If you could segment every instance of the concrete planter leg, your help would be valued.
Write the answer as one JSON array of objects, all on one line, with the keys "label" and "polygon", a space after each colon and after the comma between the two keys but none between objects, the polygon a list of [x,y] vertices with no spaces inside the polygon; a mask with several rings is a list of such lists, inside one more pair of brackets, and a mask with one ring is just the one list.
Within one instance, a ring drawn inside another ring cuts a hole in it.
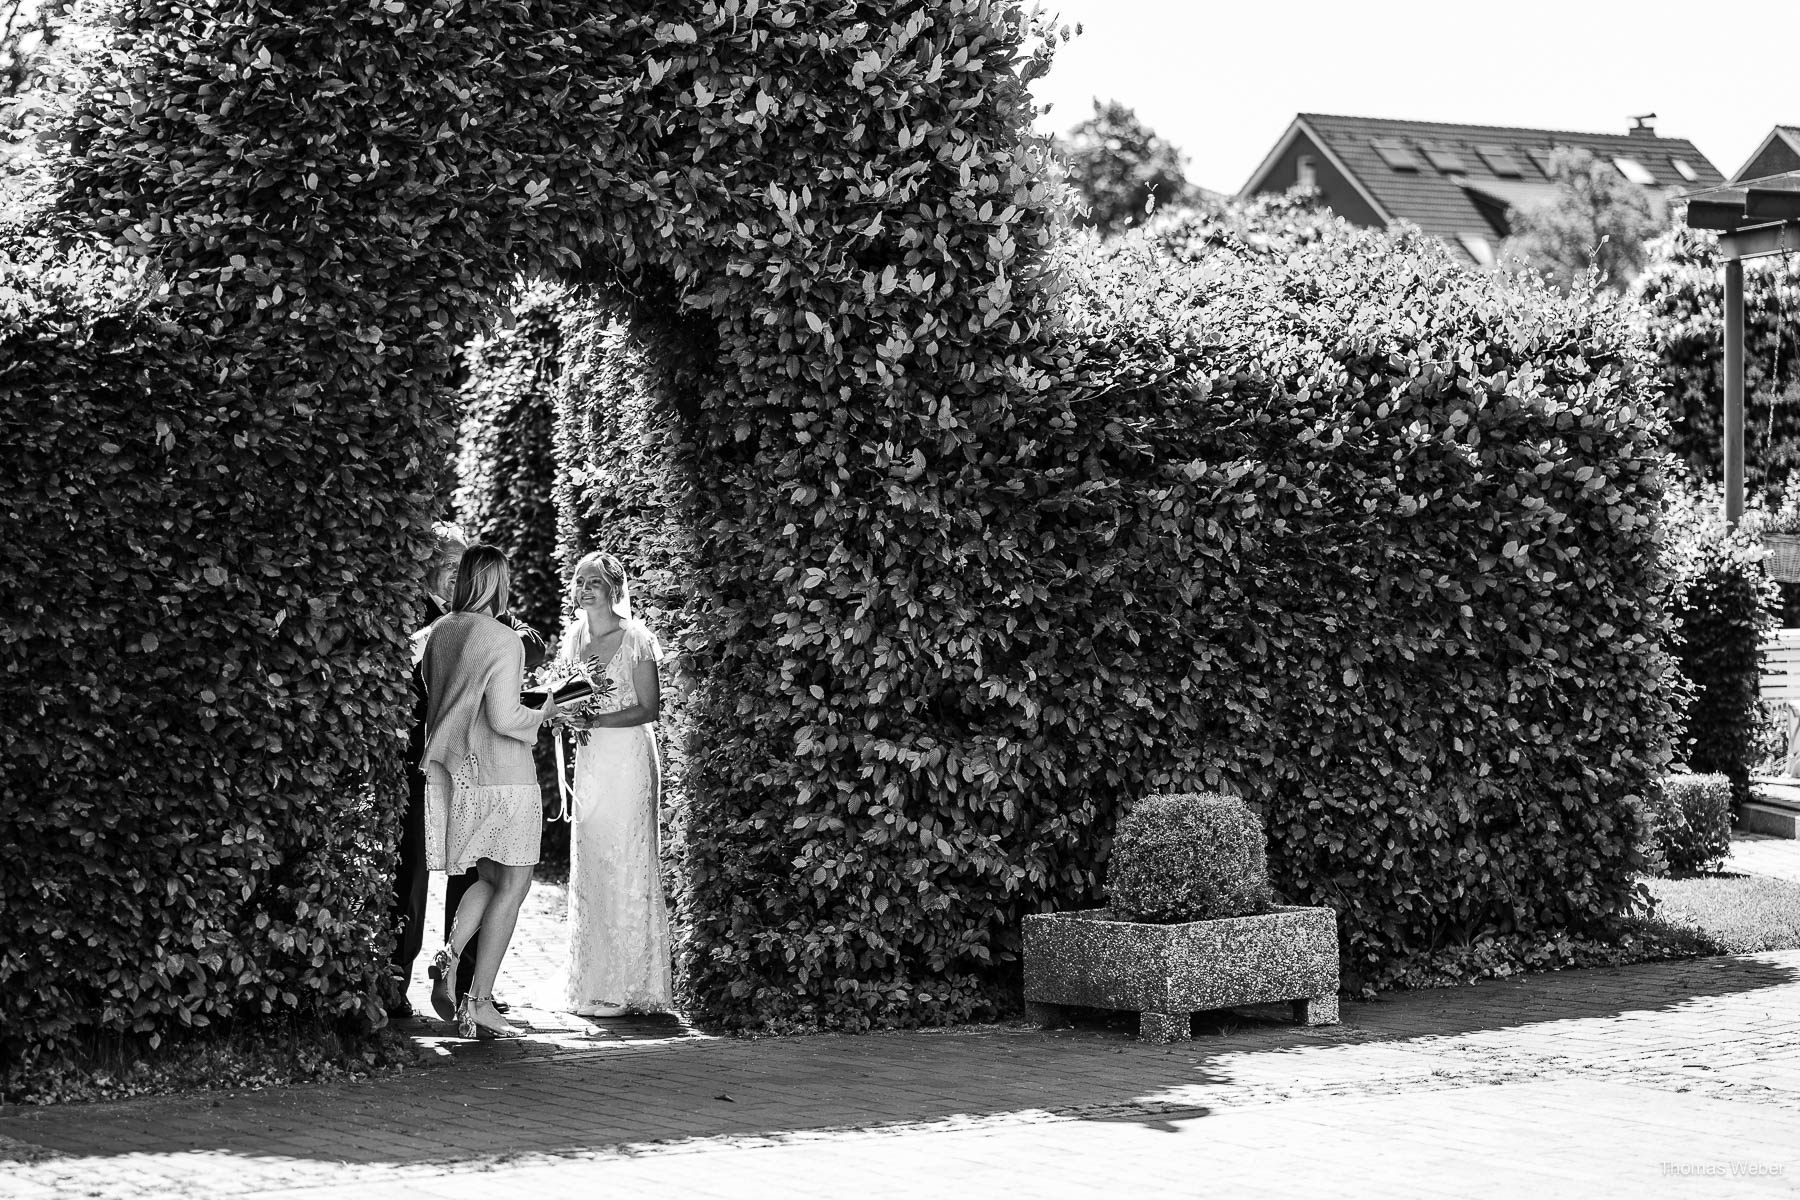
[{"label": "concrete planter leg", "polygon": [[1146,1011],[1139,1014],[1139,1040],[1155,1044],[1167,1044],[1191,1039],[1192,1014],[1188,1012],[1164,1013]]},{"label": "concrete planter leg", "polygon": [[1293,1019],[1297,1024],[1310,1026],[1339,1024],[1338,996],[1333,994],[1322,997],[1315,997],[1292,1002]]}]

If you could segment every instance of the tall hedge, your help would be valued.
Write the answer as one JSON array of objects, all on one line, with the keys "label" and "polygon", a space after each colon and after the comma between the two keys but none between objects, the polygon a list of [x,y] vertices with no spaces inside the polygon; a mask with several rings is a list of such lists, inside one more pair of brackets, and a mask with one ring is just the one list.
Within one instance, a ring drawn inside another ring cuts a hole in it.
[{"label": "tall hedge", "polygon": [[[988,1012],[1005,999],[1019,913],[1091,896],[1118,805],[1150,790],[1234,786],[1263,807],[1281,886],[1341,910],[1352,979],[1482,930],[1602,929],[1628,900],[1637,794],[1667,758],[1655,440],[1641,350],[1612,314],[1462,271],[1429,245],[1349,235],[1282,259],[1186,266],[1135,250],[1108,264],[1059,254],[1058,196],[1044,178],[1027,85],[1050,57],[1049,31],[1000,0],[913,0],[880,10],[821,2],[435,0],[336,8],[136,0],[124,10],[119,68],[82,110],[63,212],[151,261],[183,321],[206,332],[222,370],[199,373],[185,411],[220,413],[219,476],[254,484],[214,526],[227,582],[172,619],[255,666],[232,720],[163,740],[126,805],[139,812],[192,790],[174,774],[207,763],[283,863],[322,864],[297,817],[341,812],[400,724],[405,630],[443,480],[454,344],[478,327],[514,272],[556,271],[609,297],[660,361],[630,397],[669,459],[645,467],[686,489],[640,515],[690,562],[670,624],[687,670],[681,902],[685,990],[699,1017],[732,1026],[936,1023]],[[117,768],[99,757],[8,777],[9,798],[101,786]],[[214,481],[145,471],[145,522],[176,520]],[[246,1000],[225,953],[194,968],[218,1012]],[[308,904],[300,918],[325,921],[316,962],[375,955]],[[293,1006],[337,1004],[356,979],[303,971]],[[131,662],[120,689],[166,695],[166,682]],[[38,919],[66,872],[4,919]],[[234,897],[188,889],[205,914],[236,914]],[[22,488],[40,506],[57,468],[41,466]],[[131,843],[97,838],[94,860],[115,864]],[[139,907],[111,884],[112,929]],[[80,620],[94,602],[53,588],[53,599]],[[236,844],[222,811],[195,835]],[[112,996],[98,965],[67,978]],[[156,604],[179,593],[152,575]]]},{"label": "tall hedge", "polygon": [[[968,401],[938,444],[902,451],[880,404],[838,406],[830,423],[860,432],[782,448],[793,485],[764,486],[774,537],[737,595],[712,571],[679,615],[703,679],[738,671],[689,715],[682,886],[686,987],[702,1011],[744,1025],[937,1022],[990,1011],[1005,998],[1021,912],[1094,901],[1113,820],[1136,795],[1183,786],[1227,787],[1253,799],[1268,821],[1277,884],[1293,899],[1337,908],[1353,982],[1376,984],[1444,945],[1489,935],[1604,934],[1631,902],[1641,802],[1670,756],[1669,572],[1658,549],[1662,435],[1645,348],[1613,310],[1462,270],[1431,242],[1369,233],[1283,210],[1259,232],[1259,213],[1193,217],[1110,254],[1078,249],[1057,264],[1064,288],[1007,403]],[[690,561],[718,562],[718,512],[777,428],[740,424],[682,484],[690,512],[617,502],[626,453],[608,437],[587,437],[574,508],[615,514],[608,536],[653,546],[671,524],[702,534]],[[658,428],[672,445],[685,436],[676,386],[645,367],[645,347],[616,331],[592,339],[603,362],[564,398],[588,429]],[[752,732],[771,748],[763,760],[744,756]]]},{"label": "tall hedge", "polygon": [[[1670,410],[1671,448],[1699,478],[1716,482],[1722,480],[1723,346],[1723,273],[1714,234],[1678,229],[1650,244],[1648,266],[1633,287],[1659,360],[1659,372]],[[1800,464],[1800,266],[1791,255],[1749,260],[1745,263],[1745,480],[1747,489],[1774,499],[1791,486]]]},{"label": "tall hedge", "polygon": [[361,415],[332,418],[318,406],[268,407],[234,346],[155,293],[155,283],[102,247],[63,248],[15,233],[0,240],[0,437],[7,450],[0,488],[0,834],[14,861],[0,878],[0,1057],[15,1065],[97,1033],[149,1035],[266,1014],[381,1020],[374,1000],[386,927],[389,811],[367,785],[394,783],[365,741],[400,751],[383,726],[357,727],[390,701],[384,662],[406,616],[391,594],[408,566],[409,544],[360,544],[355,521],[406,520],[405,507],[382,495],[364,496],[354,518],[335,489],[377,431]]},{"label": "tall hedge", "polygon": [[[134,0],[121,8],[112,63],[79,107],[61,177],[60,220],[143,257],[178,324],[205,332],[220,369],[198,373],[183,413],[215,413],[225,432],[203,442],[233,500],[208,508],[213,476],[141,471],[145,502],[116,538],[196,512],[197,550],[144,577],[155,604],[181,603],[165,641],[245,668],[230,694],[243,703],[162,740],[127,790],[109,758],[39,761],[8,752],[6,799],[113,788],[142,813],[189,793],[197,770],[234,798],[192,832],[197,844],[237,844],[240,822],[264,831],[270,850],[247,880],[252,891],[319,858],[297,813],[344,813],[374,764],[390,761],[404,714],[404,631],[412,623],[431,518],[443,515],[456,346],[481,329],[514,274],[551,272],[602,285],[626,302],[663,294],[706,326],[718,350],[716,382],[699,398],[693,467],[722,480],[722,498],[704,514],[710,577],[691,586],[776,613],[784,603],[762,563],[785,526],[769,505],[772,487],[791,498],[825,438],[850,450],[869,421],[838,423],[848,396],[886,405],[879,427],[907,457],[952,433],[959,396],[1004,407],[1041,251],[1053,229],[1051,190],[1037,178],[1027,79],[1048,63],[1048,42],[1016,5],[985,0],[903,3],[878,14],[836,4],[749,1],[513,4],[482,0],[324,7],[244,0],[197,8],[169,0]],[[282,1012],[358,1002],[381,951],[338,925],[331,909],[313,960],[355,963],[363,975],[342,981],[322,967],[274,997]],[[780,767],[793,749],[776,726],[713,726],[722,792]],[[764,685],[769,645],[719,621],[708,685],[722,710]],[[5,1009],[7,1038],[107,1019],[34,978]],[[195,965],[203,1011],[240,1012],[251,997],[232,942]],[[3,934],[25,947],[75,885],[63,872],[7,909]],[[139,905],[128,878],[102,888],[106,928],[135,948],[123,962],[155,959],[159,941],[132,933]],[[175,881],[196,923],[236,921],[236,896]],[[113,677],[123,693],[167,696],[169,672],[133,658]],[[56,500],[48,461],[18,483],[27,528]],[[74,575],[35,596],[79,623],[96,607]],[[109,962],[57,977],[110,1003],[122,995]],[[95,838],[92,864],[115,876],[132,843]],[[182,593],[179,572],[212,568],[227,581]],[[21,344],[19,377],[35,377],[50,348]],[[102,436],[131,428],[136,415],[96,423]],[[157,1000],[145,1021],[169,1026]]]},{"label": "tall hedge", "polygon": [[552,641],[561,628],[563,603],[557,549],[555,426],[563,291],[540,283],[534,285],[511,307],[509,327],[472,340],[465,350],[455,510],[465,533],[473,539],[501,546],[509,555],[514,613]]}]

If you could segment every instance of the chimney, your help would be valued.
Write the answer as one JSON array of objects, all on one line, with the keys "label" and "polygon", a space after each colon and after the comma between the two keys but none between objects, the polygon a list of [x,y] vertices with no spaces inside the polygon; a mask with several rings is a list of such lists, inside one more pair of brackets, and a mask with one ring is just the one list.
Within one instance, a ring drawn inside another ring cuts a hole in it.
[{"label": "chimney", "polygon": [[1656,135],[1654,127],[1650,122],[1657,116],[1654,112],[1630,117],[1634,124],[1628,132],[1628,136],[1654,138]]}]

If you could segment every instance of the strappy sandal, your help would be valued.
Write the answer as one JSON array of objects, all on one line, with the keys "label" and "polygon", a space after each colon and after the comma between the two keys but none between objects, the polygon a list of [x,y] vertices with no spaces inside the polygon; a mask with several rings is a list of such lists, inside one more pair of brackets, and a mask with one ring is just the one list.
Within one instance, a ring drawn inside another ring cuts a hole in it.
[{"label": "strappy sandal", "polygon": [[495,1010],[491,997],[478,997],[466,995],[456,1011],[459,1031],[464,1038],[485,1040],[518,1036],[518,1031]]},{"label": "strappy sandal", "polygon": [[434,955],[427,971],[432,982],[430,999],[433,1010],[440,1019],[446,1022],[458,1021],[458,1006],[453,991],[459,956],[447,945]]}]

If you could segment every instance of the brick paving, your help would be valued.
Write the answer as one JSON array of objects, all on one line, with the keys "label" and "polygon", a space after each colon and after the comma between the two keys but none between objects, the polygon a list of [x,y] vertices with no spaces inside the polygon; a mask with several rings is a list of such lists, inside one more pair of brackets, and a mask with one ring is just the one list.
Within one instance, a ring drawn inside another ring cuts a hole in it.
[{"label": "brick paving", "polygon": [[943,1031],[743,1040],[703,1037],[671,1018],[589,1022],[551,1011],[560,954],[560,890],[538,888],[501,987],[531,1027],[527,1039],[475,1045],[444,1037],[435,1022],[416,1022],[428,1064],[399,1076],[360,1083],[0,1112],[0,1197],[467,1197],[965,1195],[1289,1196],[1311,1190],[1366,1196],[1766,1196],[1800,1189],[1800,951],[1533,976],[1343,1005],[1343,1025],[1309,1029],[1220,1014],[1203,1018],[1193,1043],[1141,1046],[1117,1023],[1045,1032],[1020,1024]]}]

